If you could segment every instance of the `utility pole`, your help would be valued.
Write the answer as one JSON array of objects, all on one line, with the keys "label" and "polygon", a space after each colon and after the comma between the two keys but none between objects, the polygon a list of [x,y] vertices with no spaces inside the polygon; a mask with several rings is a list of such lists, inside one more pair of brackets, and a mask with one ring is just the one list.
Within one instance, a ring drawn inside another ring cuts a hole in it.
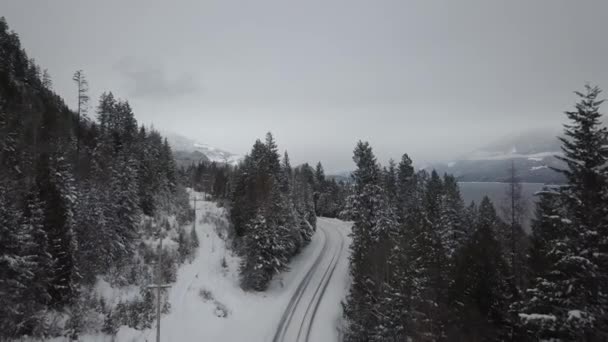
[{"label": "utility pole", "polygon": [[156,342],[160,342],[161,310],[161,290],[165,288],[169,288],[171,286],[167,284],[162,284],[162,241],[163,239],[162,234],[159,229],[159,236],[158,259],[156,283],[155,285],[150,285],[147,287],[151,289],[156,288],[156,317],[157,323]]},{"label": "utility pole", "polygon": [[196,213],[197,207],[197,198],[195,194],[193,199],[194,203],[194,214],[193,225],[193,229],[196,230],[196,225],[197,217]]}]

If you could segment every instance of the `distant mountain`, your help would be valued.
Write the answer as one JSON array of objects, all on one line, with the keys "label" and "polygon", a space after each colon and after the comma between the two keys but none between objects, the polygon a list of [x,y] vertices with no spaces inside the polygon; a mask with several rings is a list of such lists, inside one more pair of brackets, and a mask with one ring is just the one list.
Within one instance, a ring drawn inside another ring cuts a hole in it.
[{"label": "distant mountain", "polygon": [[425,168],[434,169],[442,173],[447,172],[457,177],[459,181],[472,182],[502,182],[508,179],[509,175],[508,169],[513,162],[520,178],[525,182],[554,183],[561,183],[565,180],[562,175],[552,170],[551,167],[561,167],[565,165],[554,156],[561,154],[560,146],[561,144],[557,137],[559,133],[552,130],[542,130],[536,129],[504,137],[470,153],[447,163],[435,163]]},{"label": "distant mountain", "polygon": [[344,171],[342,172],[338,172],[330,174],[327,175],[326,178],[336,180],[334,181],[339,182],[341,181],[345,183],[350,183],[352,180],[352,171]]},{"label": "distant mountain", "polygon": [[185,166],[202,162],[214,162],[235,165],[242,159],[242,156],[205,144],[196,141],[196,140],[173,133],[164,133],[173,150],[176,161],[180,166]]}]

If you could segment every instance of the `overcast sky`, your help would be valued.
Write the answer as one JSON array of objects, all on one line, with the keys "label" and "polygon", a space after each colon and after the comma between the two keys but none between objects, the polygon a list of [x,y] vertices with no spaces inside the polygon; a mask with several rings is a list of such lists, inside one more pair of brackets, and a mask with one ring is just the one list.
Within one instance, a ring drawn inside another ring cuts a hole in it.
[{"label": "overcast sky", "polygon": [[531,127],[556,126],[564,121],[563,111],[571,108],[575,98],[571,92],[589,82],[608,88],[608,1],[535,0],[531,1],[403,1],[309,1],[239,1],[221,0],[163,1],[1,0],[0,12],[21,38],[24,47],[53,77],[55,89],[72,105],[77,94],[71,78],[75,69],[83,69],[88,77],[93,109],[101,92],[109,90],[131,102],[138,120],[237,153],[247,153],[255,139],[272,130],[282,150],[287,149],[294,162],[321,160],[329,172],[352,168],[352,150],[357,139],[370,140],[381,162],[407,152],[419,163],[453,158],[501,136]]}]

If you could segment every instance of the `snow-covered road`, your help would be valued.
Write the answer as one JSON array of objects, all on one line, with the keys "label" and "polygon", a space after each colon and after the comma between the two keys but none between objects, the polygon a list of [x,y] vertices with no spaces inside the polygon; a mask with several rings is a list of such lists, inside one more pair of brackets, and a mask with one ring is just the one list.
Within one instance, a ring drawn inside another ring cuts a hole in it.
[{"label": "snow-covered road", "polygon": [[[238,271],[241,259],[229,250],[220,235],[225,235],[225,228],[228,224],[225,211],[212,202],[201,202],[197,214],[197,231],[201,242],[196,258],[179,269],[177,279],[169,291],[168,298],[171,307],[170,312],[161,318],[161,341],[204,341],[249,341],[256,342],[285,341],[339,341],[339,328],[342,317],[341,302],[348,291],[350,279],[348,273],[348,254],[350,223],[334,219],[318,218],[317,230],[310,243],[290,262],[289,271],[275,277],[266,292],[246,292],[241,289]],[[134,342],[155,341],[155,327],[141,331],[122,326],[115,341]]]},{"label": "snow-covered road", "polygon": [[273,338],[273,342],[286,341],[337,341],[339,333],[337,327],[340,310],[340,301],[344,292],[344,282],[348,267],[348,257],[347,226],[343,221],[321,218],[317,221],[317,234],[321,235],[322,246],[314,261],[306,271],[305,275],[298,284],[280,320]]}]

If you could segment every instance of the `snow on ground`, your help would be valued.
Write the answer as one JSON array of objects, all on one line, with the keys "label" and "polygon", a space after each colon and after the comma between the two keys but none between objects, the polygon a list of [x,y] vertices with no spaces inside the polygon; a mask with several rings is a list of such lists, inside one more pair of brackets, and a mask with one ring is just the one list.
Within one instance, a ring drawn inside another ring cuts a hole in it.
[{"label": "snow on ground", "polygon": [[351,280],[349,272],[349,260],[348,256],[350,252],[349,248],[351,240],[347,235],[350,231],[350,224],[336,219],[320,218],[316,224],[323,225],[329,229],[342,230],[342,235],[346,237],[341,259],[339,260],[330,282],[320,303],[316,319],[313,325],[310,337],[310,341],[322,341],[327,342],[336,341],[340,341],[343,314],[341,302],[345,297],[349,290],[351,284]]},{"label": "snow on ground", "polygon": [[532,171],[536,171],[541,169],[545,169],[549,167],[546,165],[542,165],[540,166],[535,166],[531,167],[530,171],[531,170]]},{"label": "snow on ground", "polygon": [[512,150],[510,153],[498,152],[476,151],[465,159],[470,160],[504,160],[520,158],[525,158],[529,160],[537,161],[541,161],[547,157],[552,157],[556,155],[561,155],[561,152],[557,151],[549,152],[542,152],[530,154],[521,154],[516,152]]},{"label": "snow on ground", "polygon": [[[179,269],[177,279],[169,291],[170,313],[162,316],[161,323],[161,341],[271,341],[280,319],[296,289],[321,250],[324,238],[323,234],[315,234],[311,242],[290,264],[290,271],[276,277],[271,283],[268,290],[262,293],[244,292],[239,285],[238,270],[240,258],[227,249],[225,241],[219,236],[225,237],[228,224],[225,211],[212,202],[198,202],[196,225],[200,243],[197,256],[192,263],[184,265]],[[344,298],[349,285],[348,270],[348,259],[345,255],[336,268],[335,274],[320,305],[318,317],[313,331],[313,341],[324,341],[337,340],[337,332],[336,328],[342,315],[340,301]],[[116,341],[154,341],[156,337],[155,324],[151,330],[139,331],[124,326],[119,329]],[[331,229],[348,229],[348,224],[338,220],[321,219],[320,222],[328,221]],[[91,338],[86,341],[97,341]]]}]

